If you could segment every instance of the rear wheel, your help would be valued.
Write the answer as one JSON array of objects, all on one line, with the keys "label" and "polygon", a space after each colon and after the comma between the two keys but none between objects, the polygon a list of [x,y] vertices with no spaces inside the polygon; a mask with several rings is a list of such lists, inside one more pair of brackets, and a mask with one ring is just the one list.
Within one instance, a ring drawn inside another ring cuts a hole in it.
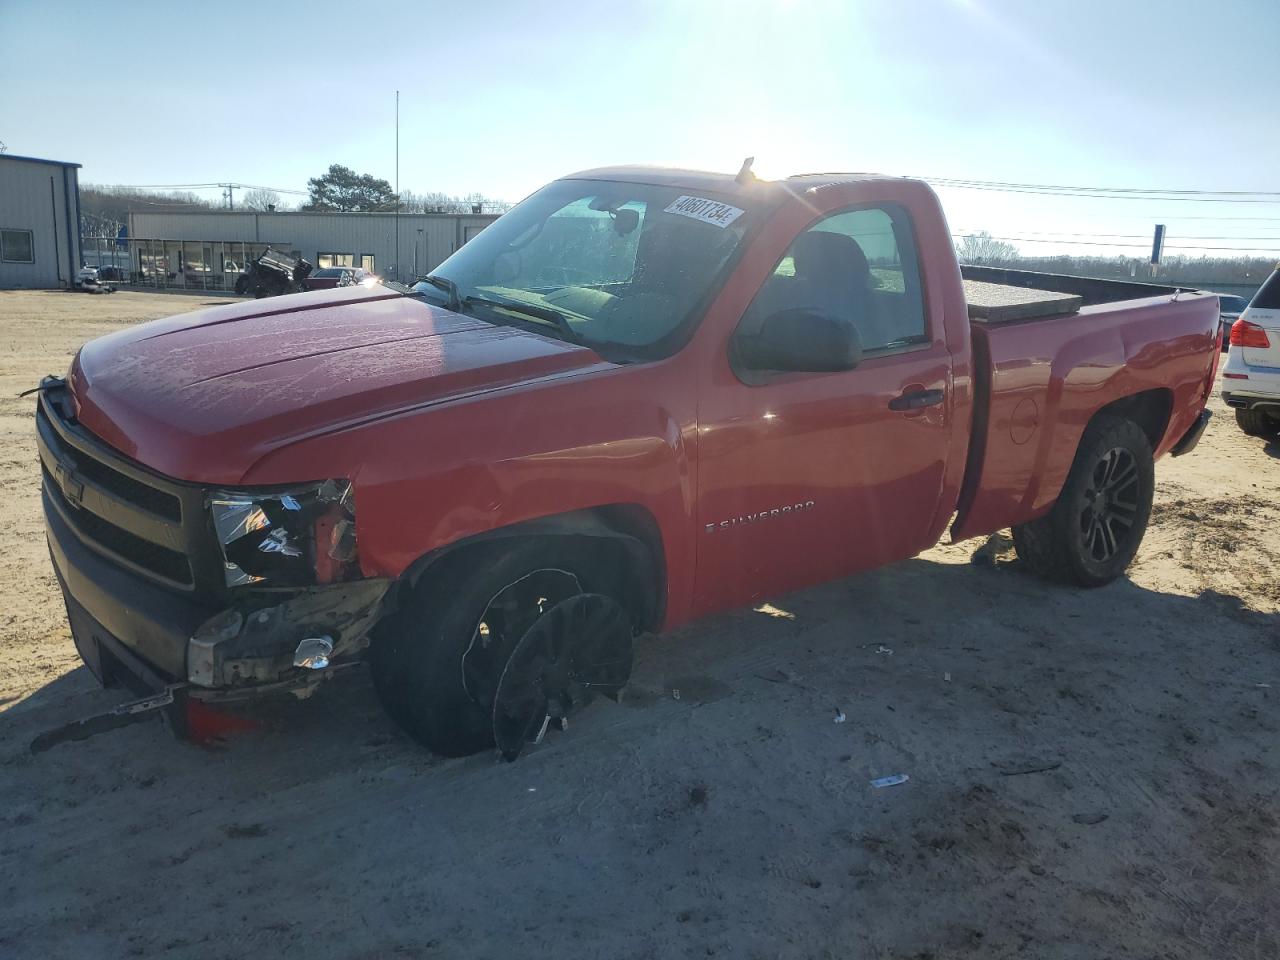
[{"label": "rear wheel", "polygon": [[465,756],[494,746],[494,703],[498,685],[518,643],[542,615],[565,600],[589,592],[588,566],[581,552],[556,540],[505,541],[486,545],[428,571],[395,615],[380,624],[370,649],[370,665],[375,687],[385,709],[408,734],[437,754],[450,757]]},{"label": "rear wheel", "polygon": [[1246,435],[1257,437],[1270,437],[1280,431],[1280,421],[1265,411],[1254,409],[1242,409],[1236,408],[1235,413],[1237,424]]},{"label": "rear wheel", "polygon": [[1046,517],[1012,528],[1018,556],[1040,576],[1088,587],[1101,586],[1119,577],[1133,560],[1145,532],[1151,510],[1154,485],[1154,466],[1151,445],[1143,430],[1127,419],[1105,415],[1096,418],[1087,428],[1057,502]]}]

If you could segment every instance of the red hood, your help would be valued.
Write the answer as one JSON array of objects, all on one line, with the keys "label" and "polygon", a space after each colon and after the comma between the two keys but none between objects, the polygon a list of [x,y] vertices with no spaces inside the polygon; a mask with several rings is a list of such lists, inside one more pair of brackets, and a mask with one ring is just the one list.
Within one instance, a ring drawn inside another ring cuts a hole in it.
[{"label": "red hood", "polygon": [[236,484],[262,456],[290,442],[414,406],[485,391],[602,363],[593,351],[509,327],[499,327],[378,288],[351,287],[207,309],[130,328],[86,343],[73,364],[70,379],[79,419],[85,428],[126,455],[168,476],[205,483]]}]

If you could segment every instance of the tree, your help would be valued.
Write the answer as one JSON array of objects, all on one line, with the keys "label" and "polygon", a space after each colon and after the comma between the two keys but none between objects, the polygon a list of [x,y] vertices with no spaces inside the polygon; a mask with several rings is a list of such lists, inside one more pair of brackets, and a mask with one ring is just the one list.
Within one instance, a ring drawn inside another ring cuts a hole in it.
[{"label": "tree", "polygon": [[81,184],[80,193],[82,212],[88,215],[126,222],[129,212],[181,211],[212,208],[210,203],[191,192],[164,192],[150,191],[124,186],[87,184]]},{"label": "tree", "polygon": [[367,174],[359,175],[345,166],[335,164],[330,167],[325,175],[308,180],[310,200],[300,208],[305,211],[388,211],[396,209],[398,198],[387,181]]},{"label": "tree", "polygon": [[240,206],[247,210],[264,211],[282,209],[281,199],[277,193],[271,190],[263,188],[255,188],[245,192],[240,202]]},{"label": "tree", "polygon": [[474,212],[477,205],[481,208],[482,213],[504,213],[510,209],[512,204],[505,201],[490,199],[479,193],[472,193],[462,197],[452,196],[436,191],[419,194],[407,189],[402,191],[400,208],[403,213],[444,213],[469,214]]},{"label": "tree", "polygon": [[966,235],[956,249],[957,257],[962,263],[973,264],[992,264],[1005,263],[1018,260],[1020,256],[1018,249],[1012,244],[994,239],[987,230],[974,234]]},{"label": "tree", "polygon": [[410,190],[403,190],[401,196],[401,211],[409,213],[443,213],[462,212],[458,208],[461,202],[441,192],[430,192],[417,194]]}]

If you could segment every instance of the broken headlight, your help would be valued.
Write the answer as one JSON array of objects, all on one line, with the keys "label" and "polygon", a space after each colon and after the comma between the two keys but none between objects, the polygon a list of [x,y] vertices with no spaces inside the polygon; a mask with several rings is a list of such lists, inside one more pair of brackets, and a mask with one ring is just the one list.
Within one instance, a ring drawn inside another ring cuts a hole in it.
[{"label": "broken headlight", "polygon": [[261,583],[270,586],[301,586],[342,581],[358,576],[355,530],[355,504],[351,484],[346,480],[329,480],[313,485],[276,492],[222,491],[210,496],[208,504],[224,562],[225,583],[230,587]]}]

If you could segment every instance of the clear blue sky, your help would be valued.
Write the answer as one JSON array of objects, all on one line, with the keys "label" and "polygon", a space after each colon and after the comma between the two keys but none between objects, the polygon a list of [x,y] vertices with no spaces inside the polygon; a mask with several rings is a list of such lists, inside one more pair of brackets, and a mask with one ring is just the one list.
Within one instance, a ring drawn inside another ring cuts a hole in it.
[{"label": "clear blue sky", "polygon": [[[401,186],[418,191],[471,192],[515,200],[557,175],[601,164],[639,161],[733,171],[751,153],[761,174],[840,169],[1020,182],[1228,190],[1280,190],[1280,49],[1280,2],[1273,0],[696,0],[628,4],[571,2],[337,3],[68,3],[61,0],[0,0],[0,138],[12,153],[79,161],[84,182],[146,184],[235,181],[298,189],[333,162],[394,180],[394,90],[401,89]],[[949,189],[942,191],[952,228],[1024,237],[1037,233],[1148,234],[1156,219],[1169,222],[1171,246],[1182,237],[1272,237],[1257,248],[1280,252],[1280,205],[1094,200]]]}]

